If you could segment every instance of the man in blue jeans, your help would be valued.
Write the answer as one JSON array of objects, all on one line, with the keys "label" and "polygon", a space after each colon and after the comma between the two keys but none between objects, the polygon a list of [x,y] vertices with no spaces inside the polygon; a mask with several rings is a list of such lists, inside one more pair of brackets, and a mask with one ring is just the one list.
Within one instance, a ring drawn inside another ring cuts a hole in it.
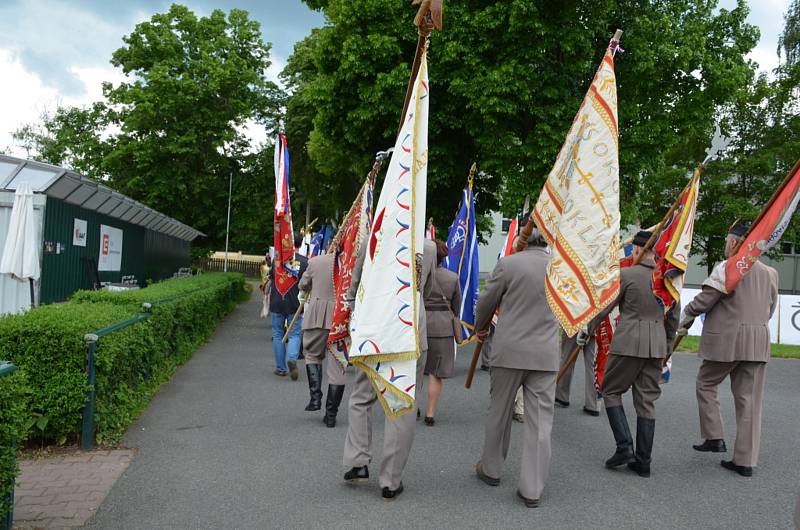
[{"label": "man in blue jeans", "polygon": [[276,367],[274,374],[283,377],[289,374],[292,380],[298,380],[297,362],[300,352],[302,337],[302,313],[298,318],[291,330],[286,345],[282,341],[286,329],[300,305],[298,298],[299,292],[298,284],[307,267],[307,258],[296,253],[303,241],[302,236],[295,234],[294,238],[295,256],[291,268],[298,271],[298,281],[282,296],[275,286],[275,264],[270,271],[271,288],[269,309],[271,314],[272,324],[272,336]]}]

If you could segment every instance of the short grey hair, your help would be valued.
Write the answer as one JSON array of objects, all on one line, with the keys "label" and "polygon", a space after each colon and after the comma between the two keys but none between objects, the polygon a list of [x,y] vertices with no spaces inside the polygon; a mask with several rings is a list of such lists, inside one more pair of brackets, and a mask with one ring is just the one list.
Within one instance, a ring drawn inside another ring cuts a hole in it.
[{"label": "short grey hair", "polygon": [[538,228],[534,227],[527,241],[529,247],[546,247],[547,243],[543,236]]}]

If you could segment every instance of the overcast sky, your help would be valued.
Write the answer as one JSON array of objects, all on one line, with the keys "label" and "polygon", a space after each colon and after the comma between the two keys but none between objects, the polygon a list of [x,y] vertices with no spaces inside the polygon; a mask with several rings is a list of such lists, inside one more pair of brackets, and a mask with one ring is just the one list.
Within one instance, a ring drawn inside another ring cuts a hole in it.
[{"label": "overcast sky", "polygon": [[[101,81],[119,82],[122,75],[108,63],[112,52],[122,45],[121,37],[131,32],[135,24],[148,19],[153,13],[166,11],[173,0],[0,0],[0,146],[18,155],[25,155],[12,145],[11,132],[26,123],[35,121],[44,109],[54,109],[58,105],[86,105],[101,98]],[[232,8],[246,9],[260,22],[265,39],[273,44],[273,63],[269,73],[274,79],[283,67],[296,42],[309,33],[310,29],[325,23],[321,15],[308,9],[300,0],[185,0],[185,4],[197,14],[203,15],[218,7],[226,11]],[[783,17],[790,0],[748,0],[752,8],[748,21],[761,29],[761,40],[751,56],[766,72],[777,66],[777,38],[783,26]],[[728,8],[735,6],[735,0],[720,0],[720,6]],[[263,135],[253,130],[252,135],[259,140]]]}]

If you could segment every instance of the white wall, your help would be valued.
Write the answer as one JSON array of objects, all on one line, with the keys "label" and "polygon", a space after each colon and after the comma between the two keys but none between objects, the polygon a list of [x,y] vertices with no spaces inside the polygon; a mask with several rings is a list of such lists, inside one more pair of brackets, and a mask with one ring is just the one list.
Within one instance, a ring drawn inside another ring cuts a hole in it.
[{"label": "white wall", "polygon": [[[20,281],[13,278],[8,274],[0,274],[0,314],[19,313],[31,307],[30,286],[28,281]],[[7,238],[14,198],[14,192],[0,192],[0,259],[2,259],[2,253]],[[40,245],[42,244],[43,225],[46,196],[41,194],[34,194],[34,209],[37,222],[37,238]]]},{"label": "white wall", "polygon": [[478,248],[479,256],[479,268],[481,274],[488,274],[493,270],[498,260],[499,253],[501,252],[507,236],[507,233],[502,232],[502,224],[503,214],[496,212],[492,212],[491,217],[493,224],[493,229],[490,238],[486,244],[479,244]]},{"label": "white wall", "polygon": [[[779,303],[769,323],[771,342],[785,344],[800,345],[800,295],[779,295]],[[682,289],[681,302],[683,306],[691,302],[700,291],[700,289]],[[696,319],[689,331],[690,335],[700,336],[702,329],[703,314],[701,317]]]}]

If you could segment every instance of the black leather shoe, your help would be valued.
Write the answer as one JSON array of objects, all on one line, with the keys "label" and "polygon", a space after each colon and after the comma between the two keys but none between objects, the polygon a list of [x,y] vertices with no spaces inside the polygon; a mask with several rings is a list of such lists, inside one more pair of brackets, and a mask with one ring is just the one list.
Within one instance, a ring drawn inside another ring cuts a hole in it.
[{"label": "black leather shoe", "polygon": [[638,461],[636,461],[627,464],[628,469],[637,473],[641,477],[645,478],[650,477],[650,465],[642,463]]},{"label": "black leather shoe", "polygon": [[488,365],[483,365],[483,363],[480,367],[480,368],[482,371],[486,371],[488,372],[490,368]]},{"label": "black leather shoe", "polygon": [[512,420],[520,423],[524,423],[524,417],[522,414],[514,413],[512,416]]},{"label": "black leather shoe", "polygon": [[706,439],[702,444],[698,445],[693,445],[693,449],[697,451],[704,452],[708,452],[721,453],[727,451],[726,445],[723,439]]},{"label": "black leather shoe", "polygon": [[589,409],[586,407],[584,407],[582,411],[588,415],[595,417],[599,417],[600,414],[599,411]]},{"label": "black leather shoe", "polygon": [[630,448],[626,449],[622,449],[618,448],[614,454],[610,458],[606,460],[605,465],[608,468],[612,468],[635,462],[635,456],[633,452]]},{"label": "black leather shoe", "polygon": [[369,478],[368,466],[364,466],[351,468],[344,476],[344,480],[351,483],[361,483],[366,482]]},{"label": "black leather shoe", "polygon": [[562,408],[566,408],[569,407],[570,403],[568,401],[564,401],[557,398],[555,400],[555,406]]},{"label": "black leather shoe", "polygon": [[735,472],[742,476],[747,477],[751,477],[753,473],[753,468],[748,466],[744,466],[736,465],[733,461],[729,461],[721,460],[721,466],[727,469]]},{"label": "black leather shoe", "polygon": [[476,465],[476,472],[478,477],[485,483],[490,486],[498,486],[500,482],[500,479],[491,477],[485,474],[482,468],[482,463],[478,462]]},{"label": "black leather shoe", "polygon": [[424,420],[424,424],[427,426],[433,426],[435,425],[435,421],[434,417],[431,417],[425,416]]},{"label": "black leather shoe", "polygon": [[399,486],[396,490],[392,490],[385,486],[382,490],[382,497],[386,500],[390,501],[395,499],[398,496],[404,491],[404,487],[401,481]]},{"label": "black leather shoe", "polygon": [[539,499],[530,499],[526,497],[523,496],[519,490],[517,490],[517,495],[524,503],[527,508],[535,508],[539,506]]},{"label": "black leather shoe", "polygon": [[297,362],[295,361],[288,361],[288,365],[290,377],[293,381],[295,381],[299,378],[299,373],[297,367]]}]

